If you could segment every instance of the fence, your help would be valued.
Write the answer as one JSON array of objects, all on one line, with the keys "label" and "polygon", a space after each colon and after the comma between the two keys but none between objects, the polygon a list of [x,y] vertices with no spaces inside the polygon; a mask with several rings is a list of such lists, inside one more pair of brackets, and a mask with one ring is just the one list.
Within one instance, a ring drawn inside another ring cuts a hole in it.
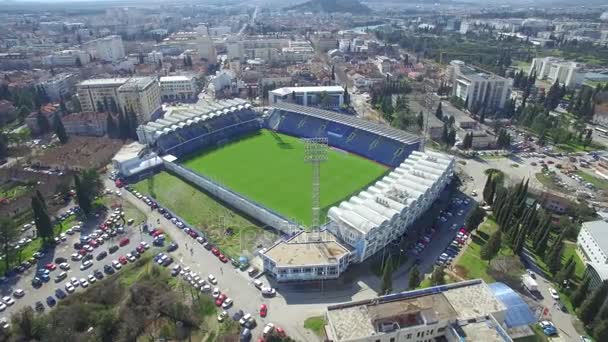
[{"label": "fence", "polygon": [[291,234],[294,229],[299,229],[297,225],[274,211],[259,204],[217,183],[206,177],[196,173],[183,166],[164,160],[164,165],[167,170],[208,192],[237,210],[255,219],[263,224],[271,227],[285,234]]}]

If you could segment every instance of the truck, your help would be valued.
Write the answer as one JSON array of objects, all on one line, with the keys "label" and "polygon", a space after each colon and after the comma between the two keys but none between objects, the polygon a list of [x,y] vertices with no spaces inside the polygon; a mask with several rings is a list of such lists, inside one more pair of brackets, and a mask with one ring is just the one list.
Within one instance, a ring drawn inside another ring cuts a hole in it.
[{"label": "truck", "polygon": [[538,292],[538,284],[535,279],[534,279],[528,274],[526,274],[522,276],[522,282],[525,288],[526,288],[531,292]]}]

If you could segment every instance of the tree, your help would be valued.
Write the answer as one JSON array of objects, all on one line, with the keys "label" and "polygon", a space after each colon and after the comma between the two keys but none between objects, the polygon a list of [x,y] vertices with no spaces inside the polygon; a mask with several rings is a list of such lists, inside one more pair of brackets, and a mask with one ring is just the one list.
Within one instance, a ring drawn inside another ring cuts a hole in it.
[{"label": "tree", "polygon": [[53,120],[53,127],[56,134],[61,144],[64,144],[68,142],[68,136],[65,130],[65,128],[63,124],[59,114],[55,114]]},{"label": "tree", "polygon": [[350,104],[350,93],[348,91],[348,86],[345,86],[344,94],[343,99],[344,104],[347,106],[351,105]]},{"label": "tree", "polygon": [[485,217],[485,211],[477,204],[476,204],[471,213],[467,218],[465,221],[465,225],[466,225],[468,230],[471,231],[477,228],[483,221]]},{"label": "tree", "polygon": [[545,259],[549,272],[555,275],[561,268],[562,266],[563,244],[562,240],[558,239],[558,240],[554,242]]},{"label": "tree", "polygon": [[565,266],[558,271],[554,279],[556,283],[560,286],[563,286],[564,282],[565,281],[570,279],[573,277],[575,269],[575,263],[572,255],[571,255],[567,262]]},{"label": "tree", "polygon": [[46,204],[40,192],[37,190],[34,196],[32,196],[31,201],[32,209],[34,217],[34,220],[38,236],[46,242],[53,238],[53,226],[46,207]]},{"label": "tree", "polygon": [[487,176],[485,184],[482,192],[482,196],[485,202],[490,202],[490,198],[493,194],[492,193],[492,178],[493,172],[489,172]]},{"label": "tree", "polygon": [[0,159],[5,158],[7,155],[8,157],[8,139],[5,133],[4,132],[0,132]]},{"label": "tree", "polygon": [[498,253],[501,247],[502,241],[502,234],[501,230],[498,230],[492,234],[488,240],[482,247],[480,251],[480,257],[485,260],[488,260],[488,262],[495,257]]},{"label": "tree", "polygon": [[430,280],[432,285],[441,285],[445,284],[445,271],[444,266],[436,266],[433,271],[431,275]]},{"label": "tree", "polygon": [[74,179],[75,189],[78,203],[84,213],[88,215],[93,210],[93,199],[98,193],[102,186],[102,182],[97,171],[94,169],[86,169],[88,170],[81,171],[80,174],[75,174]]},{"label": "tree", "polygon": [[415,265],[410,269],[408,285],[408,289],[413,289],[417,288],[420,284],[421,280],[421,275],[417,265]]},{"label": "tree", "polygon": [[440,101],[436,110],[435,115],[438,119],[443,120],[443,117],[442,104]]},{"label": "tree", "polygon": [[593,337],[594,337],[596,341],[608,341],[608,319],[604,319],[596,324],[593,330]]},{"label": "tree", "polygon": [[328,108],[332,105],[331,100],[332,100],[330,96],[324,91],[319,95],[319,102],[322,108]]},{"label": "tree", "polygon": [[109,138],[119,138],[120,132],[118,131],[118,127],[113,117],[110,113],[107,114],[106,125],[106,130]]},{"label": "tree", "polygon": [[392,290],[392,275],[393,271],[391,255],[389,253],[389,255],[386,259],[383,266],[382,281],[382,292],[383,294],[387,294],[391,292]]},{"label": "tree", "polygon": [[424,112],[420,111],[417,116],[416,118],[416,122],[419,129],[419,130],[423,130],[424,128],[424,118],[423,113]]},{"label": "tree", "polygon": [[8,217],[2,217],[0,220],[0,249],[1,247],[4,255],[5,270],[8,270],[11,258],[11,246],[12,242],[16,240],[20,236],[20,232],[17,226],[13,220]]},{"label": "tree", "polygon": [[589,297],[585,299],[578,310],[578,315],[581,321],[586,325],[588,325],[592,323],[596,315],[606,299],[606,297],[608,294],[608,281],[603,281],[601,285],[594,290]]},{"label": "tree", "polygon": [[75,66],[79,68],[82,67],[82,63],[79,57],[77,57],[75,61]]},{"label": "tree", "polygon": [[50,131],[50,124],[47,117],[40,111],[38,111],[36,115],[37,126],[42,134],[47,133]]},{"label": "tree", "polygon": [[589,290],[590,283],[590,279],[589,277],[585,277],[577,288],[572,294],[570,298],[573,306],[575,307],[579,307],[583,302],[586,298]]}]

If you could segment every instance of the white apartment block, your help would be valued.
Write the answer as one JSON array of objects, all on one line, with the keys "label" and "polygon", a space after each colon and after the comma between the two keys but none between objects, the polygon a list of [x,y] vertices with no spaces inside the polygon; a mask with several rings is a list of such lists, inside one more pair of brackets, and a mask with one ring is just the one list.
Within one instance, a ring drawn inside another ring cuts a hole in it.
[{"label": "white apartment block", "polygon": [[79,60],[81,65],[85,65],[90,63],[91,57],[86,51],[80,50],[73,50],[63,50],[43,57],[41,62],[45,65],[50,66],[76,66]]},{"label": "white apartment block", "polygon": [[479,71],[458,60],[454,60],[450,62],[448,73],[451,77],[452,87],[452,95],[464,100],[466,108],[470,108],[475,105],[484,105],[490,108],[498,109],[502,109],[505,105],[511,94],[513,80]]},{"label": "white apartment block", "polygon": [[198,91],[196,79],[193,75],[188,76],[168,76],[160,77],[161,95],[162,100],[166,101],[181,100],[190,100],[196,98]]},{"label": "white apartment block", "polygon": [[114,62],[124,58],[125,56],[125,52],[123,42],[121,36],[116,35],[109,36],[93,40],[83,43],[82,46],[85,50],[95,58],[99,60],[110,62]]},{"label": "white apartment block", "polygon": [[53,101],[58,101],[61,99],[67,99],[73,94],[75,90],[75,86],[77,79],[77,75],[69,73],[61,73],[52,78],[40,83],[39,86],[43,88],[47,96]]},{"label": "white apartment block", "polygon": [[544,58],[534,58],[529,71],[530,76],[532,72],[536,72],[537,79],[548,80],[552,82],[552,83],[556,81],[569,88],[573,88],[582,83],[583,79],[583,75],[581,72],[582,64],[554,57],[546,57]]},{"label": "white apartment block", "polygon": [[[326,341],[335,342],[432,342],[436,341],[459,342],[465,341],[504,342],[513,341],[506,330],[507,322],[512,323],[506,316],[511,310],[507,304],[503,303],[492,287],[481,280],[477,279],[430,288],[403,292],[355,302],[349,302],[328,306],[325,315],[327,323],[325,327]],[[536,320],[529,311],[525,321]],[[508,292],[514,290],[501,288]]]},{"label": "white apartment block", "polygon": [[263,267],[265,272],[279,282],[320,280],[325,279],[336,279],[346,270],[349,264],[349,250],[340,244],[334,236],[326,231],[316,232],[306,232],[302,231],[286,241],[280,241],[261,254],[263,261]]},{"label": "white apartment block", "polygon": [[327,96],[330,98],[326,102],[328,108],[340,108],[344,102],[344,88],[337,86],[311,86],[309,87],[284,87],[269,91],[269,105],[271,106],[277,103],[285,102],[297,104],[305,106],[322,106],[323,96]]},{"label": "white apartment block", "polygon": [[231,38],[226,44],[228,59],[231,60],[235,58],[242,59],[260,59],[267,62],[270,62],[278,60],[281,51],[285,48],[289,48],[290,46],[289,40],[280,38],[276,39],[252,39],[244,41],[239,40],[235,40],[235,38]]},{"label": "white apartment block", "polygon": [[403,163],[389,174],[364,191],[335,207],[330,208],[328,215],[330,221],[326,228],[341,240],[353,248],[351,262],[361,262],[367,259],[404,234],[419,217],[428,210],[433,203],[440,195],[443,189],[451,182],[454,171],[454,159],[448,155],[432,152],[425,153],[414,151]]},{"label": "white apartment block", "polygon": [[289,41],[289,46],[282,48],[281,52],[281,60],[288,62],[306,62],[314,56],[314,49],[309,41]]},{"label": "white apartment block", "polygon": [[111,108],[114,103],[119,110],[133,110],[137,113],[139,122],[142,123],[149,121],[152,115],[160,109],[161,101],[159,80],[153,77],[133,77],[131,78],[95,79],[83,81],[77,85],[77,92],[83,112],[98,112],[109,111]]}]

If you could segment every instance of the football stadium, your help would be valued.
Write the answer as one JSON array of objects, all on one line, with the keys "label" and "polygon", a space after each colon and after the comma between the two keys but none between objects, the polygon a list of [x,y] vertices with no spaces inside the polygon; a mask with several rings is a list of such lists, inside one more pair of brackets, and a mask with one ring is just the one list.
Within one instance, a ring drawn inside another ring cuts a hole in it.
[{"label": "football stadium", "polygon": [[[203,232],[210,229],[210,222],[222,220],[207,209],[202,217],[192,214],[209,206],[209,198],[221,204],[224,215],[243,218],[236,222],[251,222],[248,227],[230,223],[232,231],[249,230],[263,231],[262,227],[271,227],[282,235],[262,255],[264,271],[282,281],[336,278],[351,262],[361,262],[408,229],[412,222],[426,210],[450,181],[453,170],[453,159],[444,155],[431,152],[418,152],[420,141],[418,137],[409,133],[340,113],[288,103],[277,103],[263,114],[253,110],[251,104],[241,98],[167,107],[165,117],[138,127],[138,140],[155,153],[155,159],[164,172],[151,178],[164,184],[156,190],[157,200]],[[174,200],[163,195],[183,191],[192,198],[179,205],[170,205]],[[323,160],[310,163],[310,146],[323,145]],[[244,246],[217,246],[229,248],[232,256],[258,245]],[[205,195],[205,200],[193,194],[196,189]],[[141,181],[137,186],[142,190],[146,187]],[[311,268],[301,268],[311,264],[320,266]]]}]

